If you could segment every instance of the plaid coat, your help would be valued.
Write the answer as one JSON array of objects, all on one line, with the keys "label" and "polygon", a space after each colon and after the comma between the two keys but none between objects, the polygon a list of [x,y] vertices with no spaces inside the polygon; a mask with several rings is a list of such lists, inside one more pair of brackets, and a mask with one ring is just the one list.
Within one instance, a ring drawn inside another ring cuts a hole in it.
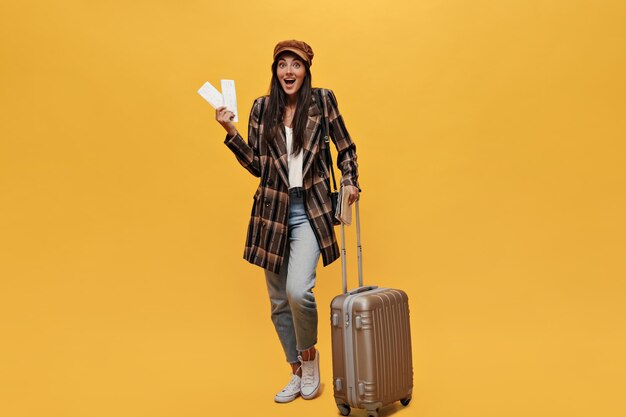
[{"label": "plaid coat", "polygon": [[[230,137],[226,136],[225,143],[233,152],[240,163],[253,175],[260,178],[260,183],[253,197],[253,205],[245,243],[244,258],[251,263],[277,273],[280,271],[287,242],[289,205],[288,182],[288,159],[284,129],[277,129],[280,136],[275,143],[266,143],[262,138],[263,127],[262,119],[270,97],[264,96],[256,99],[252,107],[249,120],[248,141],[246,142],[240,134]],[[320,248],[324,266],[328,265],[338,258],[340,254],[333,226],[333,217],[328,179],[330,174],[324,155],[325,147],[322,122],[323,108],[318,101],[317,88],[314,88],[303,140],[303,177],[304,201],[307,214]],[[358,177],[356,148],[349,135],[339,111],[336,99],[332,91],[327,89],[320,89],[324,100],[329,123],[329,134],[337,150],[337,164],[342,174],[341,184],[358,186]]]}]

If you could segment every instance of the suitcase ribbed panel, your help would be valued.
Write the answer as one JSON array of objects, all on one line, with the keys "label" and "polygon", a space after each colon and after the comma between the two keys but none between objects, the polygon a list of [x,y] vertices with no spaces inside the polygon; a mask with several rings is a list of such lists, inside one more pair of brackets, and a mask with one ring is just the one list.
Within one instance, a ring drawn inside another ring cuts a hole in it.
[{"label": "suitcase ribbed panel", "polygon": [[384,405],[406,398],[411,395],[413,378],[408,301],[407,295],[400,290],[389,290],[360,295],[361,299],[355,302],[352,313],[355,366],[355,392],[358,402],[355,406],[367,409],[366,405],[380,403]]},{"label": "suitcase ribbed panel", "polygon": [[379,383],[379,392],[375,394],[384,404],[398,400],[406,397],[412,386],[412,365],[410,337],[410,328],[408,324],[408,304],[403,302],[399,293],[395,292],[380,295],[381,298],[387,298],[384,307],[376,309],[372,312],[375,337],[375,346],[377,369],[376,379]]}]

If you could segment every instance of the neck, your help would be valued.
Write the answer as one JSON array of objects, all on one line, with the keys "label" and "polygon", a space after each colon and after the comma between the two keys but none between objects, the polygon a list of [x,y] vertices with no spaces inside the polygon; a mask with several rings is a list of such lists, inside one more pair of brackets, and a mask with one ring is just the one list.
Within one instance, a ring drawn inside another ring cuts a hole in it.
[{"label": "neck", "polygon": [[297,98],[293,96],[288,96],[287,101],[287,106],[291,107],[295,107],[297,103]]}]

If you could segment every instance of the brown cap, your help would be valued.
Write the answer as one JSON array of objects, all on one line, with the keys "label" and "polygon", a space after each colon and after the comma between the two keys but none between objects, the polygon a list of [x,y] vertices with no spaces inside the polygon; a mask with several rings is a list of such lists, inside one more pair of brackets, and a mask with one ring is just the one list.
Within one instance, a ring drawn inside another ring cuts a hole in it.
[{"label": "brown cap", "polygon": [[294,40],[286,40],[278,43],[275,47],[273,56],[274,60],[282,52],[286,51],[290,51],[296,54],[304,60],[311,66],[314,55],[312,48],[309,45],[302,41]]}]

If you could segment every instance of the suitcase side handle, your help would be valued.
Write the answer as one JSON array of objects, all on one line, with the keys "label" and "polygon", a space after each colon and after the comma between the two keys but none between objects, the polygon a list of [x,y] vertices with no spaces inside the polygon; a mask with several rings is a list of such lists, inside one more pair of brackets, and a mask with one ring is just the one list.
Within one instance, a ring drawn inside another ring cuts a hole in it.
[{"label": "suitcase side handle", "polygon": [[379,287],[377,286],[362,286],[352,291],[350,291],[348,295],[352,295],[376,289]]},{"label": "suitcase side handle", "polygon": [[[358,278],[359,288],[363,287],[362,257],[362,249],[360,231],[360,221],[359,200],[354,201],[355,211],[356,230],[357,238],[357,250],[358,272]],[[345,237],[345,226],[342,221],[341,226],[341,239],[342,243],[341,250],[342,274],[343,294],[347,293],[347,283],[346,260]]]}]

